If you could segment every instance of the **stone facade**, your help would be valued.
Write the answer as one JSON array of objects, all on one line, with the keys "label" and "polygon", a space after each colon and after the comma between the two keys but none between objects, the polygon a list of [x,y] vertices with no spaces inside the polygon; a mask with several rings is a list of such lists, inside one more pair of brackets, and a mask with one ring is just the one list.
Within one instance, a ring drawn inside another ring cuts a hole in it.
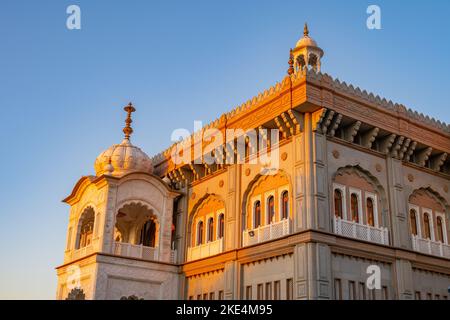
[{"label": "stone facade", "polygon": [[[262,175],[263,165],[249,163],[261,150],[251,146],[243,164],[199,164],[195,162],[176,164],[171,160],[172,147],[152,159],[153,169],[145,171],[140,167],[127,166],[127,158],[115,169],[111,164],[115,162],[102,157],[97,176],[83,177],[65,201],[71,206],[64,264],[58,268],[58,299],[65,299],[72,288],[82,288],[88,299],[114,299],[134,295],[146,299],[448,299],[450,283],[450,248],[449,244],[450,184],[450,126],[341,82],[319,72],[321,54],[317,54],[315,67],[294,68],[281,82],[216,120],[193,135],[192,150],[206,129],[277,129],[281,132],[279,144],[279,166],[273,175]],[[370,265],[380,269],[380,287],[371,291],[366,284]],[[293,52],[321,52],[320,48],[301,47]],[[315,42],[309,38],[298,43],[316,47]],[[148,227],[152,234],[150,239],[141,231]],[[147,163],[147,158],[142,158],[128,163]],[[93,216],[91,232],[87,222]]]}]

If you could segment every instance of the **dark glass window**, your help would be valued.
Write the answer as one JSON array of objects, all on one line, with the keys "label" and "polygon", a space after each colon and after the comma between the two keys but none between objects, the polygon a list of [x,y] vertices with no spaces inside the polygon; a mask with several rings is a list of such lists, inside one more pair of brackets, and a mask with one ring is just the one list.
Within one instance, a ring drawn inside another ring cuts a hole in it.
[{"label": "dark glass window", "polygon": [[358,202],[358,198],[356,194],[352,193],[351,196],[351,208],[352,220],[356,222],[359,222]]},{"label": "dark glass window", "polygon": [[334,194],[334,206],[335,216],[342,219],[343,217],[343,204],[342,193],[339,189],[335,189]]},{"label": "dark glass window", "polygon": [[256,228],[260,226],[261,224],[261,205],[260,201],[257,201],[254,205],[254,228]]},{"label": "dark glass window", "polygon": [[289,216],[289,196],[288,191],[284,191],[282,194],[282,219],[287,219]]}]

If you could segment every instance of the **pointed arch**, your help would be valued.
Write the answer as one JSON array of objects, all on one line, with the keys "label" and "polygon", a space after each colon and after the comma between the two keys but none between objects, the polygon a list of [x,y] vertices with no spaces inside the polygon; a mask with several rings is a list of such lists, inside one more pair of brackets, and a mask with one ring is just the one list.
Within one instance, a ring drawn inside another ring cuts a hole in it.
[{"label": "pointed arch", "polygon": [[417,194],[421,192],[427,195],[433,199],[442,206],[442,211],[443,211],[447,214],[450,210],[450,206],[447,202],[444,197],[440,195],[440,193],[436,191],[432,188],[430,186],[426,187],[422,187],[414,190],[409,197],[409,202],[411,202],[414,197],[418,195]]},{"label": "pointed arch", "polygon": [[129,200],[123,202],[118,205],[118,209],[115,215],[115,223],[114,242],[119,235],[119,242],[129,243],[135,245],[142,245],[150,247],[158,247],[160,242],[160,213],[148,203],[142,200]]},{"label": "pointed arch", "polygon": [[[195,203],[191,210],[189,214],[188,223],[188,231],[187,235],[188,243],[193,246],[198,245],[198,232],[197,228],[199,220],[196,223],[200,216],[205,217],[203,220],[202,231],[203,232],[202,239],[208,239],[208,235],[211,231],[208,227],[212,228],[211,235],[214,239],[216,234],[218,234],[217,230],[218,226],[215,222],[218,220],[221,215],[224,222],[226,215],[226,211],[225,202],[219,195],[212,193],[206,193]],[[207,224],[212,213],[213,221],[211,225]],[[224,227],[221,231],[221,233],[224,233]],[[206,220],[206,215],[208,217]]]},{"label": "pointed arch", "polygon": [[[253,223],[251,218],[253,214],[254,204],[251,199],[255,194],[255,190],[265,184],[272,184],[273,189],[282,188],[279,193],[275,193],[275,197],[279,198],[284,191],[288,191],[288,196],[292,198],[292,184],[290,176],[283,170],[279,169],[277,174],[273,175],[263,175],[258,173],[251,181],[248,185],[243,195],[243,199],[241,208],[242,216],[242,229],[251,228]],[[280,198],[278,201],[274,201],[275,205],[279,207],[275,213],[275,217],[280,217],[281,203]],[[267,210],[267,203],[263,204],[261,202],[261,210]],[[261,212],[261,217],[267,217],[267,211],[265,212]],[[293,201],[289,198],[288,204],[292,206]],[[265,201],[271,197],[268,194],[267,199],[262,199],[258,201]],[[290,214],[293,210],[288,208],[287,212]],[[276,183],[271,182],[276,180]]]},{"label": "pointed arch", "polygon": [[[358,165],[353,166],[349,165],[348,166],[342,167],[337,170],[332,177],[332,181],[335,182],[342,176],[349,175],[354,175],[360,178],[373,188],[373,192],[379,197],[379,201],[380,205],[379,208],[373,197],[371,200],[372,210],[378,209],[381,217],[381,222],[378,224],[390,228],[389,209],[388,201],[385,189],[376,177],[369,171]],[[364,201],[364,205],[361,204],[358,209],[363,208],[364,213],[366,216],[367,206],[367,195],[357,201]],[[376,226],[377,222],[376,215],[375,213],[374,221]],[[346,196],[350,197],[351,192],[347,195],[343,195],[344,197]],[[330,193],[334,195],[335,188]],[[366,221],[370,220],[366,217],[365,217]],[[370,195],[371,191],[368,192]],[[351,219],[351,212],[350,217]]]},{"label": "pointed arch", "polygon": [[[448,202],[439,193],[429,186],[427,187],[422,187],[414,190],[410,195],[408,199],[409,206],[409,210],[414,211],[417,217],[416,222],[419,230],[418,234],[419,238],[426,239],[438,242],[448,243],[448,232],[450,231],[449,224],[449,216],[450,208]],[[415,231],[412,227],[412,235],[415,235]],[[411,226],[414,223],[410,221]]]},{"label": "pointed arch", "polygon": [[75,249],[79,249],[91,245],[94,235],[94,226],[95,222],[96,214],[94,207],[89,205],[82,210],[78,221],[76,238]]}]

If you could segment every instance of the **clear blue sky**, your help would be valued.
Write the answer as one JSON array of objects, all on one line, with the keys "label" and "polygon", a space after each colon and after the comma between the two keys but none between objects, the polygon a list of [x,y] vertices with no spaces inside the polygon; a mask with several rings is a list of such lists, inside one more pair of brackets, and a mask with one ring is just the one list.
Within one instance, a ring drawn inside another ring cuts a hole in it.
[{"label": "clear blue sky", "polygon": [[[62,263],[69,207],[61,202],[82,175],[93,174],[93,164],[97,155],[111,144],[121,142],[124,116],[122,107],[131,100],[136,106],[133,141],[151,156],[170,145],[170,134],[174,128],[192,129],[194,120],[210,121],[278,81],[286,74],[289,49],[301,37],[304,21],[308,22],[311,35],[325,51],[322,70],[335,77],[444,121],[450,123],[450,60],[448,56],[450,49],[449,1],[231,1],[95,1],[33,1],[3,0],[0,6],[0,96],[2,145],[0,160],[2,171],[0,183],[0,298],[54,299],[56,287],[56,275],[54,267]],[[382,11],[382,30],[369,31],[366,27],[366,9],[369,4],[378,4]],[[82,30],[66,30],[66,7],[71,4],[79,4],[82,14]]]}]

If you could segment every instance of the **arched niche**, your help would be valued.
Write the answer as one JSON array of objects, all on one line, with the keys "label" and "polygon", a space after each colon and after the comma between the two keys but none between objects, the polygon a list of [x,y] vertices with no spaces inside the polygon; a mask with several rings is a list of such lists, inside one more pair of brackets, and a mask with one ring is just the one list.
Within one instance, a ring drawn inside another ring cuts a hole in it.
[{"label": "arched niche", "polygon": [[83,209],[78,220],[77,227],[76,239],[75,244],[75,249],[79,249],[91,245],[94,237],[94,230],[95,220],[96,214],[94,209],[92,206],[88,206]]},{"label": "arched niche", "polygon": [[436,191],[429,187],[423,187],[414,190],[408,198],[408,202],[409,212],[408,216],[410,230],[413,235],[417,235],[421,238],[448,243],[449,231],[449,217],[450,207],[446,200]]},{"label": "arched niche", "polygon": [[115,228],[114,240],[117,241],[119,237],[120,241],[121,242],[152,247],[158,247],[160,240],[160,224],[158,219],[159,213],[147,203],[140,201],[130,201],[125,203],[117,210]]},{"label": "arched niche", "polygon": [[[195,246],[197,242],[196,224],[197,218],[206,217],[212,213],[214,217],[214,224],[215,226],[214,231],[215,237],[217,234],[217,228],[219,220],[218,219],[222,213],[225,220],[226,214],[225,202],[219,195],[207,193],[199,199],[192,209],[189,215],[188,226],[188,232],[187,237],[189,246]],[[203,229],[205,233],[202,239],[206,239],[207,224],[208,220],[204,219]]]},{"label": "arched niche", "polygon": [[421,187],[423,188],[416,189],[412,192],[407,201],[411,204],[421,206],[447,214],[449,210],[449,206],[446,201],[439,193],[435,191],[430,187]]},{"label": "arched niche", "polygon": [[[275,215],[278,217],[281,211],[282,200],[281,196],[286,191],[288,192],[289,204],[289,215],[292,219],[292,210],[293,206],[292,197],[292,185],[290,177],[284,170],[278,170],[278,173],[274,175],[265,175],[257,174],[248,185],[243,195],[242,209],[242,229],[245,230],[252,227],[252,223],[251,221],[253,212],[254,204],[252,200],[258,195],[261,195],[261,212],[262,220],[266,219],[267,198],[274,197],[275,199]],[[265,194],[268,197],[265,199]]]},{"label": "arched niche", "polygon": [[[358,199],[362,202],[361,206],[362,214],[366,214],[366,202],[368,194],[375,194],[377,198],[377,206],[379,215],[382,220],[377,223],[381,226],[390,228],[389,205],[386,193],[384,188],[376,177],[370,173],[370,171],[363,169],[360,165],[354,166],[347,166],[339,168],[332,177],[332,181],[330,193],[331,197],[330,202],[333,209],[334,207],[334,185],[344,185],[348,193],[343,196],[348,198],[346,200],[346,206],[351,209],[350,194],[349,190],[360,190],[364,192],[364,199]],[[348,210],[347,217],[351,216],[351,210]]]}]

